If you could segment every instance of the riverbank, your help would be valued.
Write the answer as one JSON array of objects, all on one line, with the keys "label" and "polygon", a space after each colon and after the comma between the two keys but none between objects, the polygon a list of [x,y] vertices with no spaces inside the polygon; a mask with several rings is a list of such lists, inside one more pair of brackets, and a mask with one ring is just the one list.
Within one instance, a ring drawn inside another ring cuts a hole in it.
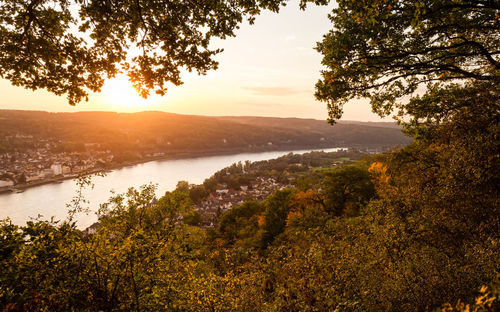
[{"label": "riverbank", "polygon": [[247,148],[236,148],[220,149],[194,151],[189,150],[180,151],[180,150],[167,153],[161,156],[149,157],[144,157],[137,160],[124,162],[119,164],[112,164],[104,168],[97,168],[81,173],[54,177],[50,178],[16,185],[0,189],[0,194],[11,193],[17,193],[22,192],[27,189],[48,184],[58,183],[62,183],[62,181],[74,179],[82,175],[89,175],[97,173],[104,173],[123,168],[155,161],[171,160],[188,159],[204,157],[219,156],[233,155],[245,153],[251,153],[274,152],[306,150],[316,150],[336,148],[345,148],[347,147],[331,146],[307,146],[302,145],[298,146],[283,146]]},{"label": "riverbank", "polygon": [[[67,175],[50,178],[26,183],[22,184],[17,184],[13,186],[0,189],[0,194],[7,193],[19,193],[29,188],[55,183],[63,183],[61,181],[75,179],[82,174],[70,174],[72,175]],[[107,169],[96,169],[89,172],[83,173],[83,175],[88,175],[96,173],[110,171]]]}]

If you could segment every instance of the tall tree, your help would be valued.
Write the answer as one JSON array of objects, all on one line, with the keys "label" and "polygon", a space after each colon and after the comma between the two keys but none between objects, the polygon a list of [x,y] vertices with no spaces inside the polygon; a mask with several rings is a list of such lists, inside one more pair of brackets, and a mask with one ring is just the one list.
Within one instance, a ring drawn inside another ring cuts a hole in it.
[{"label": "tall tree", "polygon": [[390,0],[366,1],[340,0],[330,16],[334,27],[317,46],[317,50],[324,55],[322,63],[326,68],[322,73],[322,78],[316,85],[316,98],[328,103],[330,123],[341,117],[343,104],[354,98],[363,97],[370,98],[373,110],[381,116],[389,115],[398,103],[407,96],[412,96],[420,85],[432,83],[444,84],[448,82],[465,80],[498,82],[500,78],[500,2],[496,0]]}]

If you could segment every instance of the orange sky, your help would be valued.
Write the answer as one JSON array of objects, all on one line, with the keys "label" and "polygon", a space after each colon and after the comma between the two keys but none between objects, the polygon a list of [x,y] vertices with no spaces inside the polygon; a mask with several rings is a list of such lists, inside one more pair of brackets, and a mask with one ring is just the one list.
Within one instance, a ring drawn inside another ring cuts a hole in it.
[{"label": "orange sky", "polygon": [[[12,86],[9,81],[0,79],[0,109],[14,109],[60,111],[80,111],[85,110],[130,112],[153,110],[185,114],[212,115],[237,115],[295,117],[323,119],[327,117],[326,104],[316,101],[314,97],[314,85],[319,78],[321,55],[312,48],[332,26],[327,17],[330,7],[317,7],[311,4],[305,12],[298,9],[298,1],[293,1],[278,14],[265,13],[257,18],[255,25],[242,25],[235,38],[214,42],[214,46],[225,49],[216,59],[220,62],[218,70],[209,72],[205,77],[189,73],[183,75],[184,86],[171,86],[165,97],[154,97],[144,100],[137,96],[125,77],[120,77],[107,83],[100,94],[92,94],[88,102],[83,102],[74,107],[68,105],[65,97],[59,97],[42,90],[32,91]],[[367,101],[357,101],[346,106],[343,119],[354,120],[376,121],[381,119],[372,113]]]}]

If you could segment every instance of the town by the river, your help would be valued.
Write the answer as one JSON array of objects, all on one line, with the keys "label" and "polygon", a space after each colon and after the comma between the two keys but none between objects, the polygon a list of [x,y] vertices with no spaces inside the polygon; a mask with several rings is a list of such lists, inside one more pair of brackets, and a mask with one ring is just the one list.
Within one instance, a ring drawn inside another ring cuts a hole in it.
[{"label": "town by the river", "polygon": [[[89,202],[88,206],[95,212],[101,203],[106,202],[113,193],[110,192],[123,193],[130,187],[138,187],[145,184],[153,183],[158,185],[157,194],[161,196],[164,192],[174,190],[178,181],[183,180],[190,183],[199,184],[218,170],[240,161],[258,161],[276,158],[291,153],[304,153],[312,150],[281,151],[253,153],[171,160],[165,160],[153,161],[110,171],[103,177],[94,177],[92,181],[94,185],[93,189],[86,188],[82,194]],[[47,184],[26,189],[24,192],[0,194],[0,219],[10,218],[13,223],[22,224],[33,218],[63,220],[67,218],[67,206],[76,195],[78,190],[75,180],[65,180],[58,183]],[[85,228],[94,223],[97,219],[96,213],[77,214],[78,227]],[[341,150],[343,148],[331,148],[329,149],[318,149],[328,152]]]}]

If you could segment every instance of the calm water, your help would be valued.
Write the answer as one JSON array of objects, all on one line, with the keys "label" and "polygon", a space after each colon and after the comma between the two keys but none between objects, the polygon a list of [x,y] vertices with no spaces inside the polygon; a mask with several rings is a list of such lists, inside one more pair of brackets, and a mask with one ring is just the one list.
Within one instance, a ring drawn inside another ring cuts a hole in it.
[{"label": "calm water", "polygon": [[[101,203],[105,202],[111,195],[110,191],[113,190],[118,193],[123,193],[130,187],[137,187],[151,182],[159,185],[157,195],[174,189],[179,180],[184,180],[196,184],[200,184],[207,178],[217,171],[239,161],[258,161],[276,158],[287,154],[291,151],[280,151],[276,152],[250,153],[232,155],[173,160],[154,161],[114,170],[103,177],[93,177],[95,187],[84,191],[84,196],[90,203],[90,207],[95,211]],[[41,215],[46,219],[54,216],[57,221],[67,218],[67,205],[75,195],[78,188],[74,180],[66,180],[59,184],[48,184],[27,189],[22,193],[14,193],[0,194],[0,219],[10,218],[14,224],[22,224],[31,218]],[[84,228],[95,222],[97,218],[93,212],[87,215],[81,213],[77,218],[79,227]],[[329,149],[319,149],[330,152],[339,150],[339,147]],[[300,150],[293,153],[304,153],[312,150]]]}]

